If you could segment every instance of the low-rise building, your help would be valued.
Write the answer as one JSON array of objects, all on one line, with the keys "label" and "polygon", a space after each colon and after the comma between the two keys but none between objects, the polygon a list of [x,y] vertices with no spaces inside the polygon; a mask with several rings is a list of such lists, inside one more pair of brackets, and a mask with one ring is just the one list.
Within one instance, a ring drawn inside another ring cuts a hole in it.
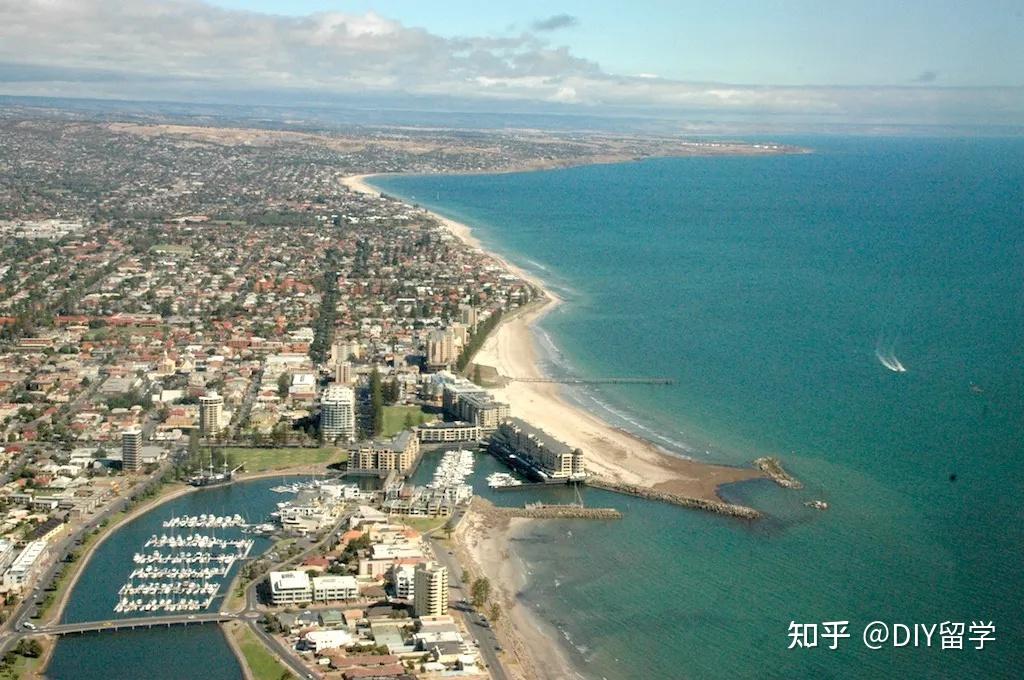
[{"label": "low-rise building", "polygon": [[353,640],[352,636],[347,630],[328,630],[312,631],[303,636],[308,647],[318,654],[326,649],[337,648],[344,647],[351,644]]},{"label": "low-rise building", "polygon": [[9,589],[21,589],[37,573],[48,554],[47,545],[45,541],[38,540],[28,543],[24,549],[14,560],[4,575],[4,586]]},{"label": "low-rise building", "polygon": [[274,605],[298,604],[311,602],[313,595],[312,586],[309,576],[303,571],[286,571],[280,572],[272,571],[269,575],[271,598]]},{"label": "low-rise building", "polygon": [[327,575],[312,578],[312,588],[313,600],[317,602],[330,602],[356,599],[358,595],[358,585],[356,579],[351,576]]}]

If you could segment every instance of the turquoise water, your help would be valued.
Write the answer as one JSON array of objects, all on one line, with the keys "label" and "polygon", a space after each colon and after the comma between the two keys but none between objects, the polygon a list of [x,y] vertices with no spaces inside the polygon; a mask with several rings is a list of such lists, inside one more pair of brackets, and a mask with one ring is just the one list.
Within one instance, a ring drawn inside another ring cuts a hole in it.
[{"label": "turquoise water", "polygon": [[[178,680],[182,678],[201,677],[216,680],[237,680],[242,677],[238,663],[217,626],[206,625],[112,633],[104,633],[64,638],[58,643],[46,674],[55,680],[108,680],[112,678],[144,678],[148,680]],[[117,592],[133,569],[132,554],[143,551],[144,542],[153,534],[169,533],[160,525],[173,516],[213,513],[219,515],[240,513],[253,522],[264,521],[283,497],[268,490],[279,483],[280,479],[266,479],[201,490],[166,503],[120,528],[99,547],[75,587],[62,618],[63,622],[93,621],[151,615],[147,613],[115,614],[113,608],[118,598]],[[258,537],[251,554],[258,555],[269,547],[269,539]],[[231,538],[242,536],[237,530],[217,530],[217,536]],[[222,587],[222,596],[215,600],[211,609],[219,609],[226,589]],[[228,583],[238,568],[237,564],[227,576]]]},{"label": "turquoise water", "polygon": [[[515,543],[530,573],[522,601],[559,628],[582,673],[589,677],[739,677],[1016,676],[1020,661],[1024,474],[1024,140],[797,139],[815,154],[766,158],[669,159],[524,174],[377,178],[379,188],[469,223],[483,242],[547,281],[568,302],[543,321],[540,342],[548,372],[587,376],[658,375],[676,379],[674,387],[615,386],[567,393],[569,397],[621,425],[695,458],[741,464],[765,453],[778,454],[808,488],[794,493],[760,481],[724,489],[727,498],[762,508],[770,517],[750,524],[594,493],[591,500],[624,507],[627,518],[614,525],[548,522]],[[859,638],[866,623],[877,619],[904,624],[992,620],[997,640],[979,652],[905,647],[868,650]],[[849,619],[851,636],[837,649],[787,650],[789,621],[807,623]],[[810,498],[825,498],[832,508],[822,514],[801,505]]]}]

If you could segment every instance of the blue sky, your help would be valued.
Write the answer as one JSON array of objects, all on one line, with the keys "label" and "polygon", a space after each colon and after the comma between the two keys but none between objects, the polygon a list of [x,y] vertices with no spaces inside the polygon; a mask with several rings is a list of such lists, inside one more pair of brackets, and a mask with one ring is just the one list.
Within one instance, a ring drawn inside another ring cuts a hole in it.
[{"label": "blue sky", "polygon": [[0,0],[0,94],[255,103],[471,111],[652,115],[689,120],[777,119],[874,125],[915,124],[1024,125],[1024,0],[962,2],[911,0],[778,0],[748,1],[639,0],[608,2],[564,0],[469,1],[376,0]]},{"label": "blue sky", "polygon": [[577,25],[551,32],[553,43],[569,46],[574,54],[597,62],[607,71],[622,75],[655,74],[667,78],[749,84],[806,85],[902,85],[922,79],[949,86],[1024,86],[1024,1],[887,0],[833,1],[639,0],[608,2],[518,0],[514,2],[448,0],[441,2],[410,0],[332,2],[323,0],[215,0],[220,6],[290,15],[329,11],[360,13],[371,11],[444,36],[509,35],[529,28],[531,22],[561,13],[574,17]]}]

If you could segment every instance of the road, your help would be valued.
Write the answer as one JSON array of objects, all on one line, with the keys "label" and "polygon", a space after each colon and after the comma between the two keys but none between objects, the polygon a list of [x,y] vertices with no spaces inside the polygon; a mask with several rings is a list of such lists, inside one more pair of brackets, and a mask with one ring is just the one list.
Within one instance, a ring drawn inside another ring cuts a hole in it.
[{"label": "road", "polygon": [[102,631],[112,631],[139,628],[147,628],[163,626],[188,625],[211,623],[217,623],[236,619],[238,615],[215,612],[209,613],[184,614],[150,617],[134,617],[118,618],[102,621],[96,621],[40,626],[34,629],[14,633],[15,638],[36,635],[61,635]]},{"label": "road", "polygon": [[461,579],[462,569],[445,544],[433,537],[429,537],[431,547],[439,562],[447,568],[449,576],[449,600],[462,613],[468,633],[475,641],[482,657],[486,663],[494,680],[508,680],[508,675],[505,671],[498,653],[499,643],[494,631],[489,625],[485,626],[483,617],[469,605],[459,606],[460,600],[469,603],[471,598],[468,584],[464,584]]}]

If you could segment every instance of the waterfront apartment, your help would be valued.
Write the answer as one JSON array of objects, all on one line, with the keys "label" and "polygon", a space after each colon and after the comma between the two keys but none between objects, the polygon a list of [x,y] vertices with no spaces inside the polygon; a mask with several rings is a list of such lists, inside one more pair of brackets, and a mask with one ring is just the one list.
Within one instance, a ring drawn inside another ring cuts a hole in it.
[{"label": "waterfront apartment", "polygon": [[141,427],[136,426],[122,431],[122,466],[124,471],[129,472],[134,472],[139,470],[142,466],[141,455],[143,434]]},{"label": "waterfront apartment", "polygon": [[321,415],[320,420],[322,437],[325,442],[334,442],[338,441],[351,442],[355,439],[355,393],[351,388],[338,385],[331,385],[324,391],[321,401]]},{"label": "waterfront apartment", "polygon": [[549,435],[543,431],[518,418],[511,418],[501,423],[491,438],[490,445],[493,451],[502,458],[513,454],[543,477],[570,480],[582,479],[585,475],[584,462],[584,452],[580,449],[575,449]]},{"label": "waterfront apartment", "polygon": [[385,471],[394,470],[400,473],[404,473],[412,467],[419,453],[420,447],[419,439],[413,431],[409,430],[398,433],[390,439],[377,439],[350,449],[350,469]]},{"label": "waterfront apartment", "polygon": [[417,566],[415,572],[414,612],[417,617],[446,615],[448,608],[448,577],[447,568],[434,563],[426,563]]},{"label": "waterfront apartment", "polygon": [[509,404],[495,400],[487,390],[463,378],[448,374],[441,376],[442,384],[442,404],[446,413],[455,418],[478,426],[483,433],[495,430],[502,421],[510,417]]},{"label": "waterfront apartment", "polygon": [[222,396],[215,391],[205,394],[199,398],[199,419],[200,429],[203,435],[209,435],[219,433],[225,426],[223,415],[224,400]]},{"label": "waterfront apartment", "polygon": [[415,428],[419,440],[424,443],[448,443],[478,441],[482,436],[482,430],[478,424],[462,421],[445,422],[441,421],[426,423]]},{"label": "waterfront apartment", "polygon": [[296,570],[269,573],[269,580],[272,603],[277,606],[315,602],[321,603],[351,600],[359,597],[357,580],[351,576],[326,575],[310,578],[307,572]]}]

